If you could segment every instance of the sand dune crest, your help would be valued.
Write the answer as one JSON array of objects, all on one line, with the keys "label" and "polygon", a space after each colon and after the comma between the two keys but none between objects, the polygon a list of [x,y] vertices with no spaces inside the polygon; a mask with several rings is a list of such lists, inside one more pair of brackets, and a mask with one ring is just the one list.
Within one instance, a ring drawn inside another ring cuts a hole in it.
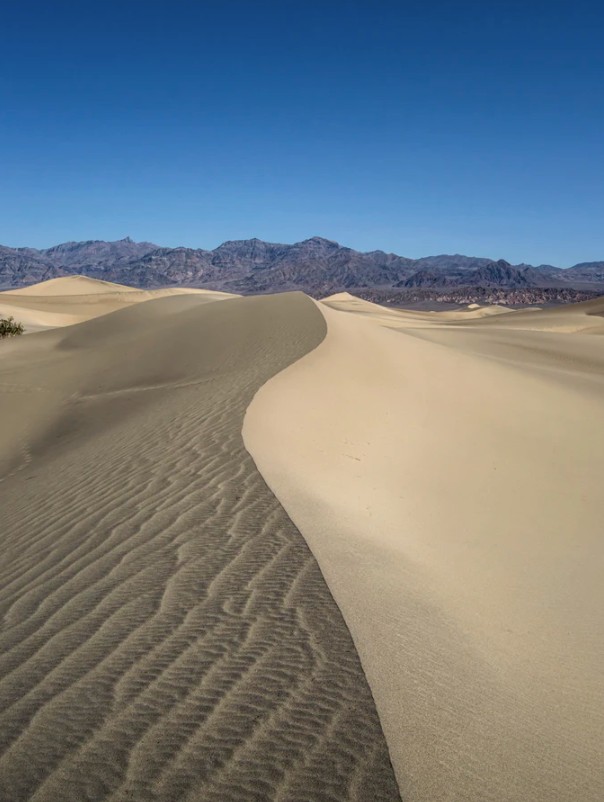
[{"label": "sand dune crest", "polygon": [[593,334],[601,331],[600,301],[561,308],[467,319],[468,312],[435,314],[375,309],[364,301],[342,298],[319,304],[328,323],[328,336],[316,350],[269,381],[257,394],[245,418],[244,439],[262,473],[308,541],[353,634],[377,703],[404,800],[415,802],[599,802],[604,796],[600,749],[604,730],[602,629],[604,550],[602,541],[604,453],[604,339]]},{"label": "sand dune crest", "polygon": [[205,304],[196,294],[152,300],[67,328],[44,332],[10,343],[0,359],[1,419],[12,426],[0,428],[2,453],[13,453],[1,482],[3,558],[0,564],[0,798],[17,802],[141,801],[394,800],[400,798],[374,704],[348,631],[307,546],[261,478],[241,441],[241,426],[246,406],[262,382],[319,343],[325,332],[323,319],[310,300],[299,294]]},{"label": "sand dune crest", "polygon": [[12,315],[24,324],[26,333],[52,328],[72,325],[150,300],[179,295],[195,295],[198,301],[208,302],[231,299],[240,296],[214,291],[183,288],[179,287],[144,290],[82,276],[70,276],[53,279],[23,288],[0,292],[0,316]]}]

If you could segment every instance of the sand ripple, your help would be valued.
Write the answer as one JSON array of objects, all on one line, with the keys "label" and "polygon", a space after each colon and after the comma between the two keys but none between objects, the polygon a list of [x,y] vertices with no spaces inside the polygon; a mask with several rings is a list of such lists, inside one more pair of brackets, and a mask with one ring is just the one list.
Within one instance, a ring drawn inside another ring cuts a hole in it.
[{"label": "sand ripple", "polygon": [[[260,476],[240,439],[243,414],[256,389],[277,371],[319,343],[325,332],[322,317],[304,296],[293,294],[276,298],[246,299],[196,307],[176,297],[148,303],[155,325],[137,328],[143,308],[122,311],[66,330],[27,338],[39,359],[28,373],[17,349],[2,364],[1,379],[33,394],[40,385],[52,394],[65,393],[61,411],[26,444],[31,460],[1,484],[3,558],[0,568],[0,799],[13,801],[238,800],[397,800],[398,792],[373,700],[348,631],[306,544]],[[2,396],[3,409],[18,415],[19,394]],[[121,354],[109,335],[132,327]],[[136,354],[136,370],[128,362],[127,349]],[[171,347],[162,344],[169,323]]]}]

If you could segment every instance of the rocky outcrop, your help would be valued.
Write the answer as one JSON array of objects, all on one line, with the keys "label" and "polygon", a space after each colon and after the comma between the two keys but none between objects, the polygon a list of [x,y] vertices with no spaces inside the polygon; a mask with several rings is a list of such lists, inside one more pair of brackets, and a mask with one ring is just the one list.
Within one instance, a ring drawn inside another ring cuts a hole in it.
[{"label": "rocky outcrop", "polygon": [[509,288],[517,288],[531,286],[541,286],[547,278],[539,274],[537,269],[530,267],[514,267],[503,259],[480,266],[473,270],[456,268],[439,270],[433,269],[422,269],[403,282],[398,282],[396,286],[411,288],[425,287],[476,286],[486,287],[497,286]]},{"label": "rocky outcrop", "polygon": [[386,290],[370,289],[359,289],[354,293],[365,300],[383,304],[391,304],[397,306],[445,304],[458,305],[466,305],[472,303],[517,306],[549,305],[565,303],[573,303],[589,300],[603,294],[603,290],[579,290],[569,287],[528,287],[513,289],[498,287],[476,287],[467,286],[447,289],[429,288],[411,288]]},{"label": "rocky outcrop", "polygon": [[64,275],[83,274],[96,278],[146,288],[176,285],[204,287],[240,293],[263,293],[299,289],[317,297],[344,290],[380,289],[441,291],[467,287],[513,290],[532,288],[574,288],[587,290],[604,289],[604,262],[585,263],[566,270],[549,266],[511,265],[508,261],[458,255],[443,255],[412,259],[381,251],[359,252],[328,239],[313,237],[294,244],[269,243],[258,239],[228,241],[213,250],[162,247],[147,242],[137,243],[128,238],[113,242],[98,241],[70,242],[44,250],[0,247],[0,288],[17,287]]}]

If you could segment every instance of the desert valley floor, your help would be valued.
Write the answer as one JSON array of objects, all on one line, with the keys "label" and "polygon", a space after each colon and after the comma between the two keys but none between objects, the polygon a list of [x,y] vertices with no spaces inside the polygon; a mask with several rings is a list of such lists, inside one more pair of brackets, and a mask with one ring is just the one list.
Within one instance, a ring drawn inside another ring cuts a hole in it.
[{"label": "desert valley floor", "polygon": [[0,294],[0,318],[10,314],[24,323],[27,335],[0,342],[0,800],[10,802],[263,802],[380,802],[600,802],[604,797],[602,754],[604,726],[604,490],[604,299],[547,309],[476,307],[447,312],[412,312],[376,306],[343,293],[317,302],[299,292],[249,298],[186,288],[147,291],[72,276]]}]

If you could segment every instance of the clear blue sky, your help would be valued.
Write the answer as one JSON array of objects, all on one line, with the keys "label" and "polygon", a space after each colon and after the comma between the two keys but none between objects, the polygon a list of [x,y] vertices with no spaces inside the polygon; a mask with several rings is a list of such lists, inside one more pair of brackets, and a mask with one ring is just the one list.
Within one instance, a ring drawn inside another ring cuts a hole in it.
[{"label": "clear blue sky", "polygon": [[318,234],[362,250],[380,248],[409,256],[456,252],[563,266],[604,257],[604,7],[601,2],[545,0],[461,2],[236,1],[70,0],[3,2],[0,11],[0,244],[45,247],[64,240],[134,238],[175,246],[214,247],[224,240],[253,237],[288,243]]}]

